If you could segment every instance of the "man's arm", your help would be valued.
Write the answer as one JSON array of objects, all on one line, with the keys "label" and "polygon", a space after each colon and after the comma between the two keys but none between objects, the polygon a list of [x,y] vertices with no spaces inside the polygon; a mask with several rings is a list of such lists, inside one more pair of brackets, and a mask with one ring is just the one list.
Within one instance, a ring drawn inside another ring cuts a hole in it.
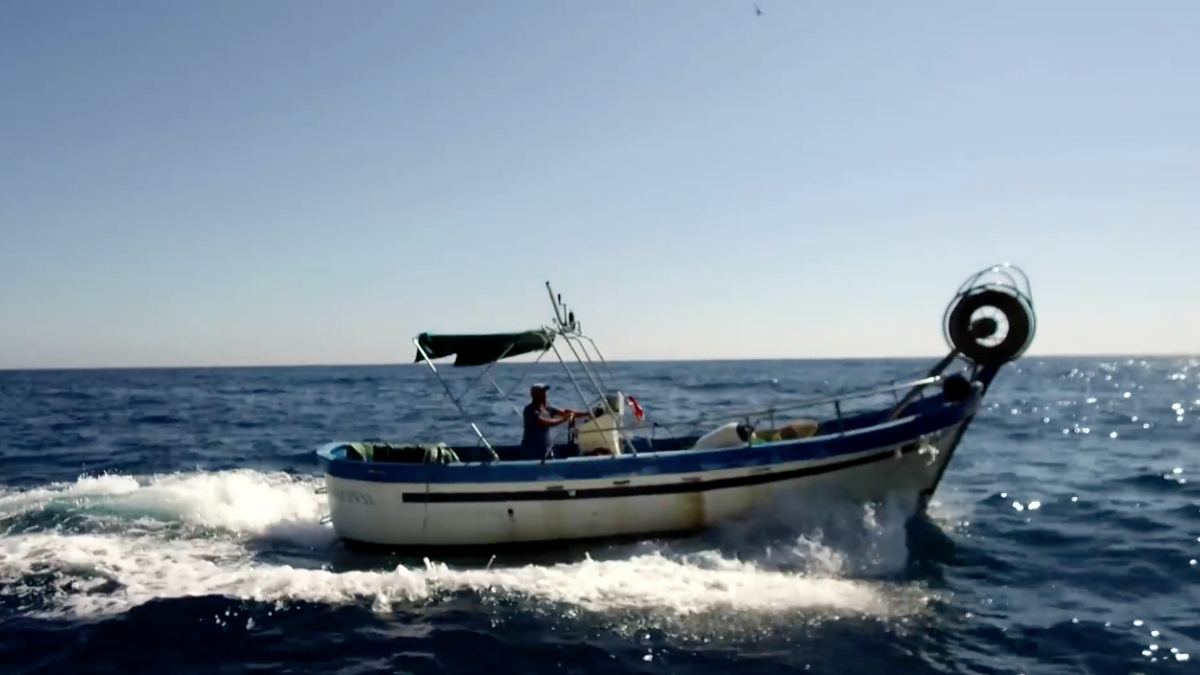
[{"label": "man's arm", "polygon": [[590,413],[571,409],[564,409],[560,410],[555,408],[548,407],[548,409],[555,411],[556,414],[571,415],[577,418],[584,419],[588,419],[591,417]]},{"label": "man's arm", "polygon": [[[571,417],[570,411],[564,411],[548,406],[538,416],[539,422],[544,426],[550,427],[557,426],[568,421]],[[547,416],[549,414],[553,416]]]}]

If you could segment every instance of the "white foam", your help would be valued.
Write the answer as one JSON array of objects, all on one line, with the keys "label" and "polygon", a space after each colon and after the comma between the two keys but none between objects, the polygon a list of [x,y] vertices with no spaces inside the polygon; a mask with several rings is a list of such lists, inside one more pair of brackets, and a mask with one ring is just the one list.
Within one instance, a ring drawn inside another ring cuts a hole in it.
[{"label": "white foam", "polygon": [[119,475],[82,476],[74,483],[55,483],[48,486],[25,490],[5,489],[0,493],[0,515],[10,515],[32,507],[43,506],[48,502],[59,499],[77,499],[92,496],[108,496],[126,494],[140,489],[138,481],[134,477]]},{"label": "white foam", "polygon": [[[105,476],[0,496],[0,510],[32,509],[58,502],[91,514],[102,503],[105,517],[121,517],[122,532],[29,532],[0,539],[0,593],[37,596],[31,605],[46,613],[91,616],[122,612],[154,599],[209,595],[268,602],[309,601],[335,604],[367,601],[382,611],[398,603],[420,603],[443,593],[473,592],[485,597],[518,597],[596,612],[638,609],[677,615],[730,611],[762,615],[813,610],[880,616],[918,611],[926,600],[916,587],[841,578],[867,564],[891,566],[904,558],[903,536],[896,545],[897,528],[882,524],[872,510],[847,510],[841,515],[864,539],[848,547],[844,538],[799,533],[776,545],[742,547],[735,557],[709,551],[681,557],[654,551],[616,560],[456,571],[436,562],[417,568],[339,572],[272,564],[255,557],[250,539],[281,538],[300,543],[333,542],[332,528],[319,523],[327,508],[317,478],[242,470],[147,477]],[[146,518],[179,522],[205,529],[132,528]],[[777,518],[796,513],[789,504]],[[838,513],[825,503],[822,514]]]},{"label": "white foam", "polygon": [[[120,612],[153,599],[216,594],[245,600],[344,603],[367,599],[380,609],[398,602],[421,602],[439,593],[470,591],[507,594],[566,604],[593,611],[644,608],[686,614],[722,609],[768,612],[829,608],[844,612],[884,616],[897,610],[898,597],[889,598],[884,589],[870,583],[765,570],[756,564],[723,559],[702,567],[654,553],[616,561],[595,561],[547,566],[531,565],[506,569],[455,570],[431,562],[422,570],[400,566],[393,570],[336,572],[257,563],[231,541],[192,539],[170,540],[120,535],[61,535],[43,532],[5,538],[0,545],[0,580],[11,589],[19,588],[30,575],[51,572],[56,590],[55,612],[84,616]],[[99,582],[116,582],[117,588],[104,593],[97,590]],[[912,597],[899,604],[910,608]]]},{"label": "white foam", "polygon": [[209,473],[176,474],[154,478],[136,492],[124,497],[125,503],[150,509],[165,509],[191,524],[249,534],[262,534],[284,522],[315,523],[327,512],[325,497],[316,491],[322,482],[315,478],[299,477],[281,472],[265,473],[249,470]]},{"label": "white foam", "polygon": [[117,475],[82,477],[73,483],[62,483],[20,492],[11,492],[0,496],[0,517],[45,507],[53,503],[69,503],[85,510],[93,505],[125,511],[130,516],[143,515],[242,534],[269,535],[291,531],[301,539],[328,538],[327,528],[313,529],[327,511],[325,497],[317,492],[322,482],[319,478],[297,476],[282,472],[267,473],[249,470],[183,473],[144,477]]},{"label": "white foam", "polygon": [[[897,573],[907,566],[909,557],[905,524],[915,509],[915,500],[894,497],[877,507],[825,497],[792,492],[766,503],[740,519],[723,524],[719,529],[722,541],[749,553],[758,562],[774,566],[800,567],[814,573],[835,576],[876,576]],[[764,533],[771,538],[769,542],[762,542]]]}]

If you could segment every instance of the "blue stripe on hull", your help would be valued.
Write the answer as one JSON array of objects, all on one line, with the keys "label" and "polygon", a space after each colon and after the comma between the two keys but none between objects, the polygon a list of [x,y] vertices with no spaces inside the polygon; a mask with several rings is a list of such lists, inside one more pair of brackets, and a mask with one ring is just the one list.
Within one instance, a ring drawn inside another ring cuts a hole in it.
[{"label": "blue stripe on hull", "polygon": [[[763,473],[704,481],[684,482],[636,486],[619,486],[596,488],[552,489],[486,492],[427,492],[403,493],[402,501],[406,503],[470,503],[532,501],[551,501],[620,498],[655,495],[697,493],[724,489],[755,486],[829,473],[874,463],[898,457],[896,451],[885,451],[879,453],[842,461],[772,473]],[[907,455],[917,451],[920,447],[915,441],[899,449],[899,455]]]},{"label": "blue stripe on hull", "polygon": [[[874,424],[841,434],[836,431],[804,439],[713,450],[689,450],[655,453],[626,454],[615,457],[592,457],[537,461],[506,461],[477,464],[401,463],[381,463],[349,460],[333,455],[342,444],[332,443],[317,451],[320,464],[327,475],[348,480],[381,483],[452,484],[527,483],[695,473],[765,466],[801,461],[818,461],[906,444],[922,436],[935,433],[960,422],[973,414],[981,399],[981,394],[977,389],[973,395],[958,403],[948,403],[939,395],[911,404],[911,415],[895,422]],[[877,412],[865,416],[880,419]]]}]

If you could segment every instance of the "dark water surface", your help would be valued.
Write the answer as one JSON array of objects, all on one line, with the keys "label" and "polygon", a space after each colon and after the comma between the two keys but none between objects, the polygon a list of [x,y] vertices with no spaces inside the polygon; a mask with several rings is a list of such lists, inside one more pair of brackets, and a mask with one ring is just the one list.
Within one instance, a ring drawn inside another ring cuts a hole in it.
[{"label": "dark water surface", "polygon": [[[1192,359],[1028,359],[1002,374],[951,467],[926,524],[906,529],[887,512],[830,506],[822,528],[786,509],[760,531],[717,531],[692,540],[647,542],[529,558],[497,558],[490,567],[391,559],[342,551],[321,519],[328,512],[311,450],[328,439],[470,440],[470,433],[427,370],[412,366],[0,373],[0,672],[7,674],[120,672],[483,673],[1132,673],[1195,672],[1200,650],[1200,361]],[[618,375],[651,415],[694,416],[716,407],[744,407],[919,373],[930,363],[911,361],[617,364]],[[517,415],[495,397],[472,399],[496,440],[517,440]],[[505,387],[522,374],[567,384],[550,366],[507,365],[496,377]],[[457,370],[452,377],[460,390],[477,374]]]}]

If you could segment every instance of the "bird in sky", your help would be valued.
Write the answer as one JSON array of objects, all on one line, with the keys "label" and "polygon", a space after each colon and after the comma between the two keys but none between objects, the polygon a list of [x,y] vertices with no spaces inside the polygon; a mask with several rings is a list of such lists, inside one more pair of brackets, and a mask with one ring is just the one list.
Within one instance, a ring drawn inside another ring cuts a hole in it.
[{"label": "bird in sky", "polygon": [[757,17],[758,16],[764,15],[762,11],[756,3],[754,6],[756,13]]}]

